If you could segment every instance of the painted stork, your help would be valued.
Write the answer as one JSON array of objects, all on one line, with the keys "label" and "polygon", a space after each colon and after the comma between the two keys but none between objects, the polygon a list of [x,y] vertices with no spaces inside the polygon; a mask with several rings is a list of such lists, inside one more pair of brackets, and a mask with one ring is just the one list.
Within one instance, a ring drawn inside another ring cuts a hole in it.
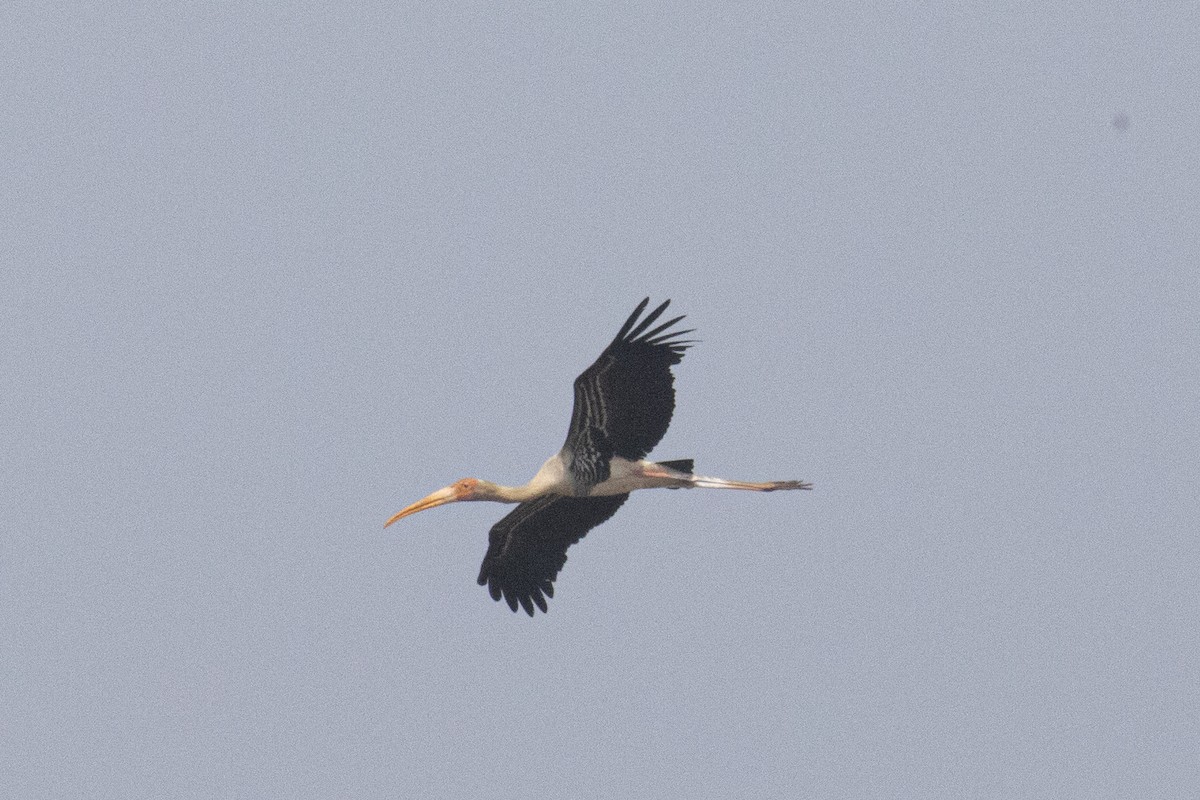
[{"label": "painted stork", "polygon": [[533,617],[535,607],[546,613],[548,597],[553,597],[553,583],[566,561],[566,550],[594,528],[612,517],[633,490],[652,488],[697,488],[736,489],[763,492],[812,488],[804,481],[747,482],[695,475],[692,459],[658,462],[643,460],[668,430],[674,407],[672,366],[679,363],[692,341],[679,339],[693,330],[669,330],[685,317],[678,316],[651,329],[671,302],[664,302],[639,321],[650,300],[646,298],[638,305],[597,360],[574,381],[574,409],[565,445],[523,486],[511,487],[467,477],[435,492],[396,513],[385,523],[385,527],[407,516],[445,504],[462,501],[492,501],[520,504],[492,527],[478,579],[496,602],[503,598],[514,612],[520,607]]}]

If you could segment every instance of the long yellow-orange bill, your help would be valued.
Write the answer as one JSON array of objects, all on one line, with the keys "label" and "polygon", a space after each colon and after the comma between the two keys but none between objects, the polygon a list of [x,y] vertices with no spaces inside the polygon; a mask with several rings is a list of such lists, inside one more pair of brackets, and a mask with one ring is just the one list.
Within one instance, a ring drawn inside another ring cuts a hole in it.
[{"label": "long yellow-orange bill", "polygon": [[459,500],[460,496],[456,486],[452,485],[439,490],[410,505],[394,515],[385,523],[384,528],[405,517],[415,513]]}]

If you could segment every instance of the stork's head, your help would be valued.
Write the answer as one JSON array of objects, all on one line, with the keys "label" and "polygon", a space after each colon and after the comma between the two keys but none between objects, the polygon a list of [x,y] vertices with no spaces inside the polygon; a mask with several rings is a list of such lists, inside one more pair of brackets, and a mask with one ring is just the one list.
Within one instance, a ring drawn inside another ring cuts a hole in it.
[{"label": "stork's head", "polygon": [[439,506],[455,502],[487,499],[486,490],[489,484],[476,478],[463,478],[448,486],[433,493],[405,508],[393,516],[385,524],[384,528],[405,517],[418,512]]}]

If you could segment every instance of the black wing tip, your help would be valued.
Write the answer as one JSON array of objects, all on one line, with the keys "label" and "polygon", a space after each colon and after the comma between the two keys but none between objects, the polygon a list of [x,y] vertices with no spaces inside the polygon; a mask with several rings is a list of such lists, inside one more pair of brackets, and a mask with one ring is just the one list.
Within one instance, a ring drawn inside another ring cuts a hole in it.
[{"label": "black wing tip", "polygon": [[644,310],[649,304],[650,298],[646,297],[639,303],[620,329],[614,339],[614,343],[621,341],[626,337],[637,323],[638,318]]},{"label": "black wing tip", "polygon": [[499,602],[503,601],[515,613],[523,610],[531,617],[535,616],[535,607],[543,613],[548,613],[548,607],[547,598],[553,598],[553,585],[547,582],[539,586],[516,588],[502,585],[500,581],[483,571],[477,581],[479,585],[487,587],[489,594],[494,601]]},{"label": "black wing tip", "polygon": [[637,306],[621,327],[611,345],[646,344],[653,346],[665,346],[680,354],[696,341],[694,340],[679,340],[674,337],[693,333],[695,329],[672,331],[668,329],[685,319],[687,315],[679,315],[649,330],[671,303],[670,298],[664,301],[643,318],[638,319],[649,304],[650,298],[646,297]]},{"label": "black wing tip", "polygon": [[510,590],[505,593],[505,598],[513,612],[518,612],[518,607],[522,609],[531,617],[535,617],[535,607],[543,613],[548,613],[548,605],[545,597],[541,591],[537,589],[526,591],[516,591]]},{"label": "black wing tip", "polygon": [[[646,330],[659,318],[670,304],[670,300],[668,299],[651,311],[648,315],[644,317],[628,335],[629,340],[637,340],[639,337],[644,338],[653,334],[645,334]],[[667,327],[683,317],[680,317],[662,327]]]}]

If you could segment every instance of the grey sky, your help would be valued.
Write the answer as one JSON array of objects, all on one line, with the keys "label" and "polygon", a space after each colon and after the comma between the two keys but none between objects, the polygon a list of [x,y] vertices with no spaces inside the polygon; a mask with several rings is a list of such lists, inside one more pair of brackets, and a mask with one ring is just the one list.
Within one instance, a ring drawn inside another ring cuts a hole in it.
[{"label": "grey sky", "polygon": [[[298,4],[251,9],[122,3],[78,7],[20,4],[0,12],[0,256],[0,481],[0,797],[248,797],[1183,797],[1200,785],[1200,656],[1197,535],[1200,374],[1200,13],[1194,3],[1023,3],[985,12],[956,4],[707,6]],[[678,411],[657,458],[693,457],[705,475],[814,481],[814,493],[641,492],[572,551],[548,614],[532,620],[495,603],[473,582],[500,505],[467,503],[380,527],[400,507],[464,474],[519,484],[563,442],[574,379],[644,295],[672,299],[703,340],[677,369]]]}]

